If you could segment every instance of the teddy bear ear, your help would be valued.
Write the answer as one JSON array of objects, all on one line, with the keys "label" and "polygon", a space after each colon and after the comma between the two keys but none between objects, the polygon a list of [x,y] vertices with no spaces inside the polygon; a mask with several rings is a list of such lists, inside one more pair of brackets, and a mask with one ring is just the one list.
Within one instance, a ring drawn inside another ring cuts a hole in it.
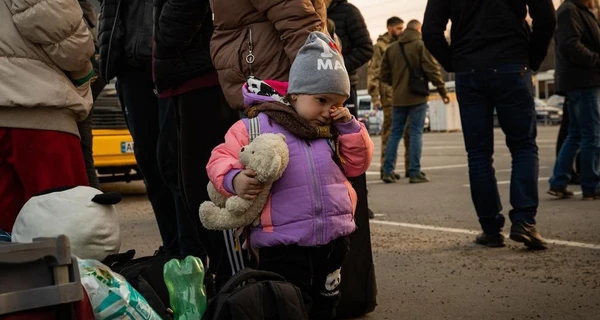
[{"label": "teddy bear ear", "polygon": [[286,141],[286,138],[284,134],[278,133],[277,136],[281,137],[283,140],[284,141]]}]

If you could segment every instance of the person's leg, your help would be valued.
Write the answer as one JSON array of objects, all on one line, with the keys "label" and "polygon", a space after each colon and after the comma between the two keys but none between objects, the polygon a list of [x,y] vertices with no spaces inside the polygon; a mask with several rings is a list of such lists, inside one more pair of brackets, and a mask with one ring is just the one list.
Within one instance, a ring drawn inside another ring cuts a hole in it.
[{"label": "person's leg", "polygon": [[489,94],[494,97],[494,102],[501,127],[506,136],[506,143],[511,153],[512,159],[512,169],[510,191],[510,200],[512,207],[510,218],[512,223],[510,237],[514,241],[521,242],[531,249],[546,249],[547,245],[545,241],[537,231],[535,217],[537,212],[539,201],[538,189],[539,167],[538,148],[536,142],[537,130],[536,118],[531,71],[526,66],[505,66],[495,70],[490,81]]},{"label": "person's leg", "polygon": [[100,190],[100,185],[99,181],[94,164],[93,151],[92,119],[91,112],[90,115],[84,120],[78,123],[78,128],[80,136],[80,143],[86,168],[89,184],[90,186]]},{"label": "person's leg", "polygon": [[393,173],[393,171],[397,159],[398,145],[403,135],[407,119],[408,113],[408,108],[404,107],[394,107],[392,113],[392,127],[389,140],[386,149],[384,165],[383,172],[385,178]]},{"label": "person's leg", "polygon": [[117,87],[120,100],[126,116],[128,126],[134,142],[134,152],[137,164],[144,178],[148,197],[153,209],[163,244],[163,249],[167,255],[180,255],[181,251],[179,246],[177,225],[177,221],[174,214],[175,210],[175,203],[172,195],[168,187],[163,180],[160,173],[157,157],[157,146],[159,133],[158,100],[153,91],[154,87],[150,71],[138,69],[129,69],[118,78]]},{"label": "person's leg", "polygon": [[204,246],[200,241],[197,221],[200,218],[193,219],[191,214],[188,214],[181,194],[179,180],[179,168],[180,156],[176,116],[176,110],[180,96],[175,97],[159,99],[159,133],[157,142],[156,155],[158,161],[158,165],[161,177],[169,189],[174,202],[174,207],[172,211],[172,218],[176,220],[177,226],[177,234],[181,255],[186,256],[190,255],[198,257],[206,261],[207,252]]},{"label": "person's leg", "polygon": [[566,114],[571,114],[567,118],[570,123],[561,125],[567,128],[567,135],[561,144],[561,148],[557,157],[552,176],[549,181],[550,189],[548,193],[561,198],[569,197],[574,195],[566,190],[568,184],[571,178],[573,168],[572,165],[575,159],[579,149],[581,136],[580,135],[580,127],[575,108],[578,101],[576,96],[572,96],[569,100],[572,102],[565,106]]},{"label": "person's leg", "polygon": [[407,128],[410,132],[409,155],[410,153],[409,172],[409,177],[416,177],[421,175],[421,167],[420,163],[422,151],[422,139],[426,114],[429,105],[425,102],[424,104],[409,108],[409,125]]},{"label": "person's leg", "polygon": [[349,250],[349,240],[345,237],[337,239],[326,245],[315,249],[311,251],[312,272],[313,276],[312,281],[311,295],[312,299],[312,307],[310,311],[310,319],[333,319],[335,316],[335,310],[340,298],[341,271],[344,261]]},{"label": "person's leg", "polygon": [[380,165],[381,179],[383,175],[383,169],[387,144],[391,133],[392,119],[392,106],[384,106],[383,109],[384,116],[383,121],[381,141],[381,154]]},{"label": "person's leg", "polygon": [[599,170],[600,152],[600,87],[592,88],[578,91],[579,100],[575,109],[581,130],[581,149],[580,153],[581,173],[581,185],[584,199],[596,199],[600,198],[600,174]]},{"label": "person's leg", "polygon": [[[1,138],[3,144],[0,156],[0,166],[3,172],[8,172],[7,176],[2,175],[2,181],[0,189],[9,192],[0,196],[4,199],[9,198],[8,208],[12,209],[7,220],[3,218],[0,227],[5,230],[10,231],[17,215],[23,205],[32,197],[45,190],[59,187],[82,186],[88,185],[87,175],[78,137],[72,134],[58,131],[23,129],[16,129],[12,128],[8,136]],[[12,185],[4,185],[8,182]]]},{"label": "person's leg", "polygon": [[[222,231],[208,230],[201,225],[198,213],[200,204],[205,201],[210,201],[207,190],[209,180],[206,169],[213,148],[224,141],[224,137],[228,129],[239,119],[238,113],[229,107],[224,97],[220,87],[216,86],[187,93],[178,97],[178,112],[180,155],[180,187],[186,209],[192,220],[194,225],[198,226],[200,239],[207,251],[210,261],[210,271],[216,275],[216,288],[221,287],[233,274],[225,240],[227,239]],[[205,105],[207,108],[199,108],[198,105]],[[238,252],[233,252],[239,255],[240,260],[244,260]]]},{"label": "person's leg", "polygon": [[293,246],[278,246],[259,249],[259,262],[257,269],[276,273],[282,276],[289,282],[298,287],[301,291],[303,297],[307,312],[311,313],[313,303],[311,290],[313,283],[312,261],[311,252],[315,248],[307,247]]},{"label": "person's leg", "polygon": [[512,169],[510,191],[510,200],[513,208],[510,213],[511,222],[523,222],[534,225],[538,204],[538,185],[539,169],[538,148],[536,142],[537,131],[536,116],[531,77],[531,72],[523,67],[515,66],[509,66],[504,68],[499,68],[493,79],[491,90],[494,95],[494,102],[501,127],[506,136],[506,143],[511,153],[512,159]]},{"label": "person's leg", "polygon": [[409,119],[407,121],[406,127],[404,131],[403,139],[405,150],[404,158],[405,162],[405,175],[406,177],[410,177],[409,169],[410,167],[410,148],[411,144],[410,125],[411,121],[409,115]]},{"label": "person's leg", "polygon": [[492,157],[494,152],[493,120],[494,106],[490,100],[485,96],[484,85],[486,73],[468,72],[456,74],[456,87],[460,110],[464,141],[468,157],[470,186],[472,199],[483,231],[487,234],[498,234],[503,228],[505,219],[501,212],[502,208],[496,180]]},{"label": "person's leg", "polygon": [[568,131],[569,133],[570,119],[569,104],[569,100],[568,96],[565,96],[565,101],[563,105],[563,115],[562,119],[557,138],[556,150],[555,151],[556,157],[558,157],[562,147],[567,137]]}]

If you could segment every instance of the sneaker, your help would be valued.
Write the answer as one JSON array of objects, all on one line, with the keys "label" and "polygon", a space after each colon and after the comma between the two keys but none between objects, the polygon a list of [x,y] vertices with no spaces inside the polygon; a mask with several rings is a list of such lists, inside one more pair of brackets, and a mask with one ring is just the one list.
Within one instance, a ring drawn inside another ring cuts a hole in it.
[{"label": "sneaker", "polygon": [[537,231],[535,226],[527,223],[521,222],[514,222],[511,228],[510,238],[514,241],[524,243],[527,248],[534,250],[543,250],[548,248],[547,243]]},{"label": "sneaker", "polygon": [[600,189],[599,189],[594,192],[595,193],[589,194],[583,194],[583,196],[582,200],[590,201],[591,200],[599,200],[600,198]]},{"label": "sneaker", "polygon": [[477,236],[475,240],[476,245],[477,244],[495,248],[496,247],[504,247],[505,245],[505,238],[503,234],[502,233],[488,234],[484,232],[483,232]]},{"label": "sneaker", "polygon": [[374,213],[369,207],[368,210],[368,218],[370,219],[374,219],[375,217]]},{"label": "sneaker", "polygon": [[411,176],[409,182],[412,183],[425,183],[430,181],[426,176],[425,174],[421,172],[417,175],[412,177]]},{"label": "sneaker", "polygon": [[571,198],[574,196],[574,193],[568,190],[566,189],[568,188],[556,189],[551,187],[547,192],[549,194],[560,199],[564,199]]},{"label": "sneaker", "polygon": [[[400,180],[401,178],[402,177],[398,174],[394,172],[395,173],[392,173],[394,177],[396,180]],[[383,170],[380,170],[380,179],[383,180]]]},{"label": "sneaker", "polygon": [[383,173],[381,181],[382,180],[386,183],[396,183],[397,181],[397,180],[394,175],[395,174],[384,174]]}]

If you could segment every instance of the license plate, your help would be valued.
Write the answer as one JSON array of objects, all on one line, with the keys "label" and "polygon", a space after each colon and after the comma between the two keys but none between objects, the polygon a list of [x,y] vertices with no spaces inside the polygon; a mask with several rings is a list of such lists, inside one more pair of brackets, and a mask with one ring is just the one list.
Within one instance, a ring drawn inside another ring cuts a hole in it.
[{"label": "license plate", "polygon": [[134,151],[134,142],[121,142],[121,152],[124,153],[133,153]]}]

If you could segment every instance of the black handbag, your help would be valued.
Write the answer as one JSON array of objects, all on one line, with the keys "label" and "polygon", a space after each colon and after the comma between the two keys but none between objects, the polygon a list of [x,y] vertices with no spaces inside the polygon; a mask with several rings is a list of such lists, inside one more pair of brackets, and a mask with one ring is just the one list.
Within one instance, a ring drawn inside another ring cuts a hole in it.
[{"label": "black handbag", "polygon": [[402,54],[407,65],[409,72],[409,87],[412,93],[416,95],[427,96],[429,95],[429,90],[428,83],[429,81],[423,69],[419,65],[419,68],[413,68],[410,64],[406,55],[403,43],[399,43],[401,48]]}]

